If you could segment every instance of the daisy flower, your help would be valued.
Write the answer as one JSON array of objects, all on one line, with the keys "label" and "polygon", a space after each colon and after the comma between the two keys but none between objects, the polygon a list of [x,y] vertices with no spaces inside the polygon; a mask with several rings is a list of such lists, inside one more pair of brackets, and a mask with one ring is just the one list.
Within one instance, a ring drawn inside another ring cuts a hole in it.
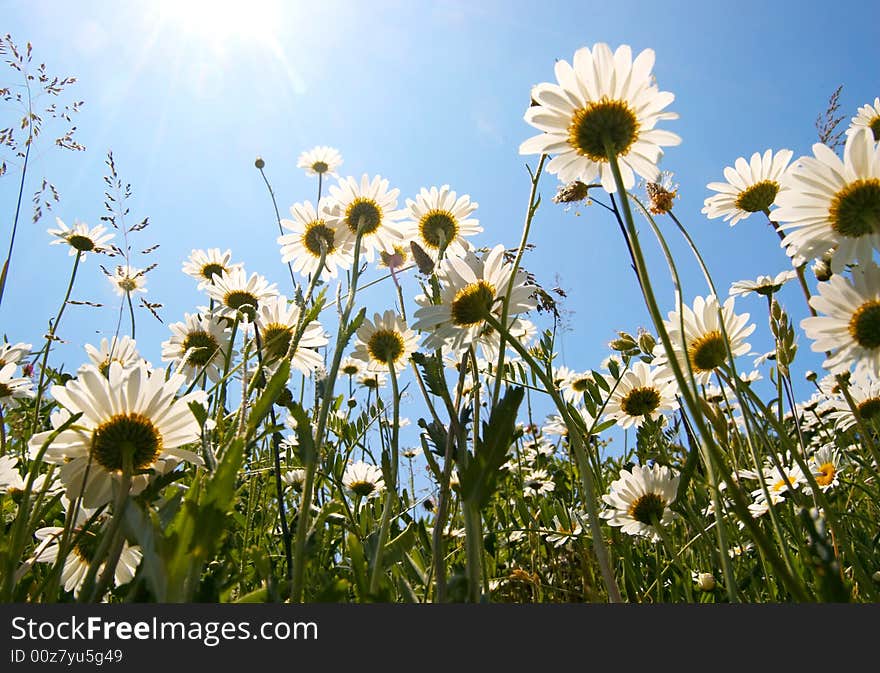
[{"label": "daisy flower", "polygon": [[324,254],[324,265],[320,275],[323,280],[337,277],[339,267],[344,269],[351,266],[354,243],[354,239],[347,230],[341,228],[338,220],[327,217],[326,213],[327,201],[323,199],[318,205],[318,209],[310,202],[296,203],[289,208],[293,219],[281,219],[281,227],[289,232],[278,237],[277,242],[280,246],[281,256],[284,263],[292,262],[292,269],[304,276],[311,276],[318,271],[322,254]]},{"label": "daisy flower", "polygon": [[377,390],[387,384],[387,377],[384,373],[376,371],[365,371],[357,376],[357,383],[362,386],[370,390]]},{"label": "daisy flower", "polygon": [[4,494],[13,491],[22,491],[25,487],[25,482],[22,478],[17,468],[18,459],[10,455],[0,456],[0,494]]},{"label": "daisy flower", "polygon": [[[287,354],[290,344],[300,320],[300,308],[293,302],[289,302],[285,296],[279,295],[261,304],[256,320],[261,339],[264,364],[271,364]],[[323,357],[317,353],[316,349],[327,345],[328,340],[319,321],[313,319],[305,327],[291,358],[291,365],[308,377],[323,364]]]},{"label": "daisy flower", "polygon": [[367,362],[367,369],[371,371],[388,371],[392,365],[398,373],[409,359],[410,355],[418,348],[418,338],[415,332],[408,328],[404,320],[393,310],[387,310],[381,315],[376,313],[372,321],[366,318],[357,332],[357,341],[351,357]]},{"label": "daisy flower", "polygon": [[30,353],[32,345],[20,342],[13,344],[3,341],[0,345],[0,368],[10,363],[18,364],[21,359]]},{"label": "daisy flower", "polygon": [[723,172],[727,182],[711,182],[706,187],[719,193],[706,199],[701,212],[711,219],[722,217],[732,226],[754,213],[768,211],[780,192],[782,181],[793,155],[792,150],[784,149],[774,154],[769,148],[762,155],[757,152],[753,153],[749,161],[742,157],[737,159],[733,167],[726,167]]},{"label": "daisy flower", "polygon": [[880,375],[880,269],[873,262],[853,270],[851,281],[840,275],[833,275],[828,282],[818,283],[817,287],[819,294],[811,297],[809,304],[823,315],[807,317],[799,324],[813,342],[811,347],[814,352],[829,352],[833,354],[822,363],[833,374],[849,370],[853,364],[859,370],[865,368],[876,377]]},{"label": "daisy flower", "polygon": [[[663,321],[682,372],[686,375],[689,363],[696,382],[703,385],[708,384],[714,371],[727,362],[727,349],[719,318],[719,306],[717,298],[713,294],[705,298],[697,296],[692,309],[684,304],[678,311],[669,311],[668,320]],[[751,348],[745,340],[755,329],[755,325],[748,323],[749,313],[734,314],[734,297],[726,300],[721,308],[723,323],[730,342],[730,351],[734,357],[747,354]],[[660,376],[673,378],[673,371],[662,343],[658,342],[654,349],[655,363],[661,370]],[[684,321],[684,335],[681,331],[681,317]]]},{"label": "daisy flower", "polygon": [[[767,491],[766,495],[763,488],[757,488],[751,492],[754,502],[748,508],[754,518],[762,516],[768,512],[771,505],[781,504],[785,499],[785,495],[790,491],[797,489],[806,483],[804,475],[798,467],[781,464],[781,469],[775,466],[765,466],[763,470],[763,476]],[[766,497],[769,493],[769,501]]]},{"label": "daisy flower", "polygon": [[15,399],[34,398],[33,383],[29,377],[16,377],[17,363],[11,362],[0,368],[0,405],[7,405]]},{"label": "daisy flower", "polygon": [[[548,417],[547,421],[541,429],[541,435],[559,436],[567,440],[569,435],[568,427],[563,418],[559,414],[555,414]],[[576,408],[579,414],[583,425],[586,430],[590,430],[595,424],[595,420],[585,408]]]},{"label": "daisy flower", "polygon": [[73,227],[68,227],[60,218],[56,216],[57,229],[49,229],[48,233],[56,237],[50,244],[60,244],[65,243],[70,246],[69,256],[87,252],[104,253],[109,249],[108,243],[114,236],[113,232],[107,233],[107,228],[100,224],[90,229],[87,224],[75,220]]},{"label": "daisy flower", "polygon": [[359,375],[365,370],[365,363],[362,361],[349,356],[343,359],[340,364],[339,372],[347,376],[352,377]]},{"label": "daisy flower", "polygon": [[808,462],[808,465],[820,489],[824,492],[839,485],[839,474],[843,472],[846,465],[843,457],[840,451],[833,445],[827,445],[822,447],[811,456]]},{"label": "daisy flower", "polygon": [[[81,529],[87,519],[86,512],[80,510],[78,527],[73,529],[71,539],[75,543],[65,557],[61,577],[65,591],[70,591],[78,597],[100,542],[100,537],[90,530]],[[34,558],[36,562],[57,563],[61,540],[65,529],[61,527],[45,527],[38,529],[34,533],[40,544]],[[130,545],[125,541],[114,572],[114,586],[118,587],[131,581],[134,577],[143,555],[139,547]],[[102,563],[98,570],[98,578],[103,574],[107,563]]]},{"label": "daisy flower", "polygon": [[555,483],[548,473],[546,469],[537,469],[528,473],[523,476],[523,492],[525,497],[535,497],[544,496],[555,491]]},{"label": "daisy flower", "polygon": [[[501,341],[500,334],[490,325],[484,324],[479,333],[477,341],[480,348],[481,357],[477,358],[480,366],[480,372],[492,377],[488,370],[490,365],[497,363],[499,354]],[[508,329],[511,338],[506,343],[508,355],[505,362],[505,368],[509,367],[520,359],[510,345],[510,340],[514,340],[527,347],[537,332],[537,326],[531,321],[520,318],[513,318]]]},{"label": "daisy flower", "polygon": [[[633,426],[640,427],[646,419],[656,420],[665,412],[672,411],[678,407],[676,400],[677,386],[674,379],[660,378],[658,368],[652,369],[648,364],[638,361],[627,371],[622,376],[614,389],[607,403],[605,418],[613,420],[621,427],[626,429]],[[614,386],[614,380],[610,380],[609,384]]]},{"label": "daisy flower", "polygon": [[880,420],[880,381],[869,372],[862,369],[851,376],[847,389],[855,407],[855,415],[846,400],[839,394],[831,394],[832,399],[830,403],[832,411],[830,417],[838,431],[845,431],[856,425],[859,420],[870,421],[876,418]]},{"label": "daisy flower", "polygon": [[353,176],[339,180],[337,185],[332,185],[329,190],[331,199],[324,211],[325,219],[334,227],[347,234],[350,239],[356,240],[359,229],[362,233],[361,252],[369,262],[374,261],[376,252],[383,250],[388,253],[394,253],[394,244],[401,242],[400,220],[404,212],[396,210],[399,192],[397,188],[389,189],[389,180],[376,176],[370,180],[365,173],[359,183]]},{"label": "daisy flower", "polygon": [[254,322],[262,302],[267,302],[278,295],[275,283],[270,285],[266,279],[257,273],[252,273],[249,278],[244,269],[239,267],[222,273],[214,278],[214,283],[206,287],[207,294],[218,304],[217,309],[221,315],[233,320],[240,314],[243,321]]},{"label": "daisy flower", "polygon": [[462,256],[472,247],[465,237],[474,235],[483,231],[476,218],[472,218],[471,214],[477,209],[478,203],[470,201],[469,194],[458,197],[455,191],[451,191],[449,184],[441,187],[422,188],[415,200],[406,199],[408,220],[402,223],[403,237],[407,240],[415,240],[431,257],[436,263],[443,252],[449,255]]},{"label": "daisy flower", "polygon": [[127,265],[123,266],[117,265],[112,275],[109,276],[110,280],[117,295],[123,296],[137,292],[147,293],[145,286],[146,282],[146,269],[141,269]]},{"label": "daisy flower", "polygon": [[212,248],[207,250],[193,249],[189,257],[182,265],[182,271],[199,282],[198,289],[202,289],[213,282],[214,278],[234,269],[244,267],[241,263],[231,263],[232,252],[228,248],[224,253],[217,248]]},{"label": "daisy flower", "polygon": [[872,132],[874,141],[880,141],[880,97],[876,97],[873,104],[866,104],[859,108],[856,116],[852,117],[850,125],[846,132],[847,136],[852,135],[864,128],[869,128]]},{"label": "daisy flower", "polygon": [[302,152],[299,157],[297,163],[297,167],[304,169],[307,175],[323,175],[327,174],[334,177],[338,177],[336,171],[343,162],[342,156],[337,149],[327,146],[317,146],[309,150]]},{"label": "daisy flower", "polygon": [[[458,352],[480,341],[485,326],[485,318],[490,315],[501,321],[502,301],[513,272],[513,265],[504,261],[504,247],[499,244],[481,258],[469,252],[464,258],[448,257],[441,262],[439,274],[443,285],[440,293],[441,303],[435,306],[425,294],[415,298],[420,307],[415,313],[416,320],[412,329],[429,332],[424,345],[431,350],[445,346]],[[532,291],[526,284],[526,273],[520,268],[514,279],[509,301],[509,317],[536,307],[536,302],[531,295]]]},{"label": "daisy flower", "polygon": [[622,45],[613,54],[607,44],[597,43],[591,50],[585,46],[574,53],[573,65],[562,59],[556,62],[555,73],[558,84],[542,83],[531,89],[533,104],[524,115],[525,121],[543,132],[521,143],[519,154],[554,154],[546,169],[565,184],[578,180],[588,184],[598,179],[606,191],[615,192],[616,188],[608,157],[609,152],[617,155],[624,186],[627,190],[635,185],[635,173],[650,181],[656,181],[659,173],[657,164],[662,154],[661,147],[680,144],[680,137],[670,132],[655,128],[658,121],[677,118],[678,114],[663,111],[674,99],[674,94],[659,91],[651,73],[655,56],[653,50],[645,49],[633,60],[630,46]]},{"label": "daisy flower", "polygon": [[[113,493],[113,482],[118,481],[126,462],[130,460],[132,472],[131,493],[136,494],[145,488],[150,478],[147,472],[164,473],[182,460],[202,465],[201,457],[182,447],[201,439],[201,429],[188,404],[192,402],[203,403],[207,395],[202,391],[195,391],[180,398],[175,395],[186,379],[180,373],[167,376],[164,370],[149,370],[144,363],[126,370],[113,361],[106,378],[96,367],[86,366],[80,370],[78,378],[70,380],[65,386],[53,385],[51,394],[64,410],[51,415],[52,428],[60,427],[71,414],[83,413],[76,423],[59,433],[46,450],[43,461],[60,465],[60,478],[71,502],[82,492],[84,507],[96,508],[110,501]],[[35,457],[52,430],[33,435],[29,443],[30,455]]]},{"label": "daisy flower", "polygon": [[618,479],[611,484],[609,493],[602,496],[608,508],[600,514],[612,526],[619,527],[629,535],[645,537],[654,542],[661,540],[654,524],[668,526],[675,516],[669,506],[675,499],[680,477],[671,468],[655,464],[650,467],[634,466],[631,471],[620,470]]},{"label": "daisy flower", "polygon": [[91,365],[95,366],[106,376],[112,362],[117,362],[125,369],[139,364],[146,361],[139,354],[137,350],[136,341],[126,334],[120,338],[114,336],[111,341],[103,337],[98,348],[88,343],[84,347]]},{"label": "daisy flower", "polygon": [[306,475],[306,470],[298,468],[299,469],[288,470],[282,474],[282,479],[285,484],[292,487],[295,491],[300,492],[302,491]]},{"label": "daisy flower", "polygon": [[547,534],[545,538],[548,543],[552,544],[557,548],[561,547],[573,539],[581,535],[583,531],[579,518],[574,512],[569,512],[568,521],[563,524],[558,515],[554,515],[553,520],[554,532]]},{"label": "daisy flower", "polygon": [[754,280],[743,280],[734,282],[731,286],[729,292],[729,296],[746,296],[753,293],[763,296],[769,296],[777,292],[789,281],[797,277],[797,273],[793,270],[785,270],[775,276],[760,275]]},{"label": "daisy flower", "polygon": [[376,496],[385,489],[384,479],[380,468],[362,461],[347,465],[342,478],[342,482],[345,487],[357,496],[369,498]]},{"label": "daisy flower", "polygon": [[204,373],[212,382],[217,382],[221,378],[226,355],[231,347],[230,335],[225,325],[220,323],[214,315],[190,314],[186,313],[183,321],[168,325],[173,335],[161,344],[163,362],[170,362],[177,371],[182,371],[188,382]]},{"label": "daisy flower", "polygon": [[852,261],[870,262],[875,249],[880,248],[880,147],[874,141],[867,127],[847,137],[842,161],[831,149],[820,143],[813,145],[814,157],[801,157],[787,175],[785,182],[786,189],[779,194],[775,216],[786,235],[781,244],[791,257],[798,255],[806,259],[820,258],[832,248],[831,267],[835,274]]}]

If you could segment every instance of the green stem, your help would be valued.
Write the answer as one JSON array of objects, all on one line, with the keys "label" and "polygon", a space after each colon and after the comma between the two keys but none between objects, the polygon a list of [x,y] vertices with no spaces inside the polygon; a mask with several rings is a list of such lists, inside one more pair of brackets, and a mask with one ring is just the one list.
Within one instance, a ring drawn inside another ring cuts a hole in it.
[{"label": "green stem", "polygon": [[34,432],[37,430],[39,422],[39,414],[42,398],[44,391],[47,363],[51,345],[58,328],[59,323],[71,294],[79,264],[80,258],[83,253],[77,252],[75,256],[75,260],[65,295],[54,321],[50,326],[43,352],[42,360],[40,366],[40,374],[34,406],[34,414],[32,424],[32,428]]}]

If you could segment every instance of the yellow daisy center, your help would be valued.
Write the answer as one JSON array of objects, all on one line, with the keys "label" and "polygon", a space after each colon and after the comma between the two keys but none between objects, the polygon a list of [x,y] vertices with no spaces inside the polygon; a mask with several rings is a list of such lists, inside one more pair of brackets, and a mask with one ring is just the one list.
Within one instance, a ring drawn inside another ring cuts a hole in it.
[{"label": "yellow daisy center", "polygon": [[420,219],[419,226],[419,230],[423,241],[429,248],[439,249],[441,245],[446,246],[458,236],[458,224],[456,218],[448,211],[435,209],[428,212]]},{"label": "yellow daisy center", "polygon": [[867,126],[872,130],[874,141],[877,142],[880,138],[880,114],[871,119]]},{"label": "yellow daisy center", "polygon": [[357,234],[359,230],[365,235],[373,233],[378,229],[382,221],[382,210],[376,202],[371,199],[360,197],[352,201],[348,206],[346,210],[344,220],[349,229],[353,234]]},{"label": "yellow daisy center", "polygon": [[281,357],[287,353],[293,334],[292,328],[288,326],[276,323],[271,323],[262,330],[263,347],[265,350],[267,359],[273,359]]},{"label": "yellow daisy center", "polygon": [[835,194],[830,206],[828,214],[831,227],[837,233],[844,237],[855,238],[876,233],[880,227],[880,178],[869,178],[856,180],[848,184]]},{"label": "yellow daisy center", "polygon": [[342,366],[341,370],[344,375],[353,376],[359,373],[360,369],[359,366],[352,364],[349,364]]},{"label": "yellow daisy center", "polygon": [[222,264],[214,262],[210,262],[203,265],[201,270],[201,274],[206,280],[213,281],[213,276],[221,276],[227,269]]},{"label": "yellow daisy center", "polygon": [[379,329],[371,335],[367,344],[367,349],[371,358],[376,361],[383,364],[396,363],[405,350],[405,345],[402,335],[397,331],[385,329]]},{"label": "yellow daisy center", "polygon": [[325,220],[316,220],[307,224],[304,232],[301,238],[301,243],[312,256],[320,259],[323,249],[326,255],[330,255],[336,248],[335,243],[335,233],[333,229],[326,225]]},{"label": "yellow daisy center", "polygon": [[861,305],[854,313],[849,322],[849,333],[859,346],[869,350],[880,347],[880,301],[872,300]]},{"label": "yellow daisy center", "polygon": [[224,303],[228,308],[239,311],[251,321],[255,319],[258,303],[258,299],[252,293],[238,290],[227,293],[224,299]]},{"label": "yellow daisy center", "polygon": [[630,505],[628,511],[629,515],[637,521],[646,525],[652,525],[654,520],[659,521],[662,519],[666,504],[665,500],[658,494],[654,493],[646,493],[633,501]]},{"label": "yellow daisy center", "polygon": [[625,155],[638,138],[640,124],[635,113],[627,101],[621,100],[612,100],[604,96],[600,101],[590,103],[585,107],[575,111],[568,129],[568,140],[571,147],[579,154],[587,157],[595,162],[607,162],[609,152],[618,155]]},{"label": "yellow daisy center", "polygon": [[365,480],[352,481],[349,485],[350,490],[357,495],[363,497],[370,495],[376,488],[376,486],[373,482]]},{"label": "yellow daisy center", "polygon": [[68,237],[67,243],[77,250],[82,251],[91,251],[95,249],[95,244],[93,240],[87,236],[83,235],[75,234]]},{"label": "yellow daisy center", "polygon": [[636,417],[641,416],[647,416],[654,412],[659,406],[661,400],[659,392],[654,387],[639,387],[631,390],[621,401],[621,408],[623,412],[630,416]]},{"label": "yellow daisy center", "polygon": [[202,330],[196,330],[187,334],[182,344],[184,352],[192,348],[193,350],[188,360],[189,365],[197,368],[201,368],[210,362],[218,351],[219,345],[215,338],[209,332]]},{"label": "yellow daisy center", "polygon": [[76,531],[75,536],[75,540],[73,548],[74,553],[83,561],[90,563],[95,557],[100,539],[96,534],[90,531]]},{"label": "yellow daisy center", "polygon": [[123,469],[126,455],[130,456],[131,466],[135,473],[152,466],[162,450],[162,438],[150,419],[138,413],[131,412],[116,415],[96,428],[93,434],[91,452],[92,459],[108,471],[118,471]]},{"label": "yellow daisy center", "polygon": [[570,385],[571,389],[575,391],[580,393],[585,392],[588,388],[588,384],[593,380],[589,377],[581,377],[572,381]]},{"label": "yellow daisy center", "polygon": [[323,174],[329,170],[329,166],[326,162],[318,160],[320,161],[315,161],[312,165],[312,170],[316,173]]},{"label": "yellow daisy center", "polygon": [[489,315],[495,296],[495,288],[483,279],[464,287],[457,292],[451,304],[451,317],[454,324],[460,327],[468,327],[478,324]]},{"label": "yellow daisy center", "polygon": [[138,285],[136,279],[132,277],[128,276],[124,276],[117,281],[120,288],[126,292],[131,292],[137,289]]},{"label": "yellow daisy center", "polygon": [[766,180],[754,184],[740,193],[736,199],[735,206],[740,210],[751,213],[763,211],[770,208],[779,190],[779,185],[776,181]]},{"label": "yellow daisy center", "polygon": [[5,383],[0,382],[0,399],[7,397],[13,394],[13,391],[11,387]]},{"label": "yellow daisy center", "polygon": [[825,486],[832,484],[836,475],[837,471],[833,463],[827,462],[820,465],[817,469],[818,473],[815,478],[818,485]]},{"label": "yellow daisy center", "polygon": [[688,356],[693,369],[699,373],[712,371],[724,363],[727,355],[727,350],[721,331],[713,330],[702,335],[691,343],[688,348]]},{"label": "yellow daisy center", "polygon": [[870,398],[858,404],[857,409],[859,417],[866,420],[869,420],[880,414],[880,398],[873,397],[875,398]]}]

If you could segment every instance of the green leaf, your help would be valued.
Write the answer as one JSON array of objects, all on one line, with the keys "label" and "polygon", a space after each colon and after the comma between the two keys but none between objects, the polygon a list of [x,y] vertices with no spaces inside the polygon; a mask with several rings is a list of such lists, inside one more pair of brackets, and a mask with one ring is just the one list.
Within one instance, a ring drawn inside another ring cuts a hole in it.
[{"label": "green leaf", "polygon": [[296,448],[298,456],[304,464],[309,464],[315,460],[317,455],[312,434],[311,424],[306,410],[298,403],[294,402],[288,408],[295,421],[295,433],[298,444]]},{"label": "green leaf", "polygon": [[261,396],[256,400],[252,406],[247,425],[247,436],[249,439],[253,437],[259,425],[268,414],[276,400],[285,386],[289,378],[290,370],[290,361],[286,359],[281,361],[275,373],[267,384]]}]

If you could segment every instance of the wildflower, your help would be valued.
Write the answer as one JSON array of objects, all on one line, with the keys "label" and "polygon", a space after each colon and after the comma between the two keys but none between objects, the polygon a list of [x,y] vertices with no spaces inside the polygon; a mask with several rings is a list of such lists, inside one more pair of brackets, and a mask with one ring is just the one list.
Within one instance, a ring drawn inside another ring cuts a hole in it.
[{"label": "wildflower", "polygon": [[324,280],[337,277],[339,267],[343,269],[351,267],[354,239],[348,233],[340,228],[338,221],[327,216],[328,200],[323,199],[316,210],[311,202],[296,203],[289,208],[293,219],[281,219],[280,223],[285,233],[278,237],[277,242],[280,246],[282,262],[286,263],[291,262],[293,271],[305,276],[317,274],[323,255],[324,261],[320,276]]},{"label": "wildflower", "polygon": [[107,228],[100,224],[90,229],[87,224],[75,220],[73,227],[68,227],[60,218],[56,216],[57,229],[48,229],[49,233],[56,237],[50,244],[58,244],[65,243],[70,246],[69,256],[87,252],[104,253],[109,249],[108,242],[114,237],[113,233],[107,233]]},{"label": "wildflower", "polygon": [[792,150],[784,149],[775,153],[769,149],[762,154],[754,152],[748,162],[742,157],[738,158],[733,167],[726,167],[723,172],[727,182],[713,182],[708,184],[707,188],[719,193],[706,199],[702,211],[710,219],[721,217],[726,221],[730,220],[730,227],[749,217],[752,213],[768,211],[774,203],[782,188],[782,181],[793,155]]},{"label": "wildflower", "polygon": [[[261,340],[263,358],[270,371],[274,372],[273,364],[288,353],[295,331],[301,318],[301,310],[295,303],[289,302],[284,295],[279,295],[262,302],[256,320]],[[328,345],[328,340],[322,326],[317,320],[311,320],[304,328],[296,347],[291,356],[291,365],[308,377],[319,367],[323,366],[323,360],[316,349]]]},{"label": "wildflower", "polygon": [[292,469],[294,470],[289,470],[282,473],[282,479],[285,484],[292,487],[295,491],[300,492],[302,491],[306,475],[306,470],[302,469]]},{"label": "wildflower", "polygon": [[540,130],[540,134],[523,142],[519,149],[520,154],[550,154],[555,156],[547,165],[547,171],[566,183],[576,180],[591,184],[597,177],[606,191],[615,192],[616,188],[609,162],[609,154],[617,155],[625,189],[631,189],[635,183],[635,173],[652,182],[658,175],[657,164],[662,154],[660,146],[680,144],[680,138],[673,133],[655,128],[658,121],[677,118],[677,113],[661,111],[675,99],[672,93],[659,91],[653,80],[651,71],[654,61],[654,50],[644,49],[633,62],[630,46],[622,45],[613,54],[607,44],[597,43],[592,50],[584,46],[574,54],[573,65],[562,59],[556,62],[555,72],[558,83],[542,83],[532,88],[531,97],[537,104],[528,108],[524,116],[526,122]]},{"label": "wildflower", "polygon": [[307,175],[329,175],[337,178],[336,170],[342,165],[343,160],[341,155],[337,149],[327,146],[317,146],[309,150],[302,152],[299,157],[297,163],[297,167],[304,169]]},{"label": "wildflower", "polygon": [[[606,418],[615,420],[620,427],[628,428],[634,425],[639,428],[646,419],[656,420],[665,412],[675,410],[678,406],[676,400],[677,386],[674,379],[660,377],[660,370],[639,361],[623,374],[608,400],[606,408]],[[613,385],[614,381],[608,382]]]},{"label": "wildflower", "polygon": [[241,263],[231,264],[232,252],[228,249],[223,253],[217,248],[212,248],[207,250],[193,249],[188,259],[183,263],[182,271],[199,282],[198,288],[202,289],[213,282],[215,277],[219,277],[224,273],[243,266]]},{"label": "wildflower", "polygon": [[342,480],[344,486],[358,497],[370,498],[379,495],[380,492],[385,489],[385,485],[381,469],[375,466],[361,461],[347,465]]},{"label": "wildflower", "polygon": [[13,344],[3,341],[0,345],[0,369],[9,363],[18,364],[22,358],[30,353],[32,345],[20,342]]},{"label": "wildflower", "polygon": [[537,469],[523,476],[523,492],[526,497],[536,497],[549,494],[555,490],[555,483],[546,470],[542,469]]},{"label": "wildflower", "polygon": [[147,270],[141,269],[127,265],[125,266],[117,265],[113,274],[109,276],[114,289],[119,296],[123,296],[137,292],[147,293],[145,287]]},{"label": "wildflower", "polygon": [[172,333],[172,337],[162,343],[162,362],[171,362],[178,372],[182,370],[188,382],[205,373],[211,381],[217,382],[222,375],[225,358],[231,347],[229,330],[211,314],[185,314],[183,322],[177,322],[168,326]]},{"label": "wildflower", "polygon": [[214,278],[214,283],[206,287],[207,294],[216,301],[218,314],[233,321],[237,316],[245,322],[254,322],[262,302],[267,302],[278,295],[275,283],[271,284],[262,276],[253,272],[249,278],[243,268],[235,268]]},{"label": "wildflower", "polygon": [[472,247],[465,237],[474,235],[483,231],[477,219],[470,216],[478,207],[477,202],[471,202],[469,195],[458,196],[447,184],[439,188],[421,189],[415,200],[406,199],[408,220],[402,223],[403,237],[407,240],[415,240],[436,262],[442,254],[462,256]]},{"label": "wildflower", "polygon": [[611,526],[621,527],[622,531],[634,536],[643,536],[654,542],[661,540],[656,525],[666,526],[672,522],[674,515],[669,506],[675,499],[680,477],[671,468],[655,464],[650,467],[634,466],[631,471],[619,470],[620,478],[611,484],[610,492],[602,496],[609,508],[602,512],[602,517],[606,519]]},{"label": "wildflower", "polygon": [[874,141],[880,141],[880,97],[875,97],[873,104],[866,104],[859,108],[856,116],[852,117],[850,126],[846,131],[847,136],[853,135],[864,128],[868,128],[872,131]]},{"label": "wildflower", "polygon": [[25,487],[25,483],[18,471],[17,467],[18,459],[10,455],[0,456],[0,494],[8,493],[14,491],[22,491]]},{"label": "wildflower", "polygon": [[787,270],[781,272],[775,276],[760,275],[754,280],[747,280],[737,281],[732,284],[729,291],[729,296],[746,296],[754,292],[755,293],[762,296],[769,296],[777,292],[789,281],[797,277],[797,273],[793,270]]},{"label": "wildflower", "polygon": [[114,337],[110,340],[103,337],[98,348],[90,344],[85,344],[85,350],[91,364],[96,367],[106,376],[112,362],[117,362],[125,369],[146,362],[138,353],[136,341],[126,334],[120,338]]},{"label": "wildflower", "polygon": [[392,310],[387,310],[381,315],[376,313],[373,320],[365,319],[357,332],[357,342],[351,357],[366,362],[368,371],[386,371],[393,366],[398,372],[404,366],[418,346],[418,339],[416,333],[407,327],[405,321]]}]

